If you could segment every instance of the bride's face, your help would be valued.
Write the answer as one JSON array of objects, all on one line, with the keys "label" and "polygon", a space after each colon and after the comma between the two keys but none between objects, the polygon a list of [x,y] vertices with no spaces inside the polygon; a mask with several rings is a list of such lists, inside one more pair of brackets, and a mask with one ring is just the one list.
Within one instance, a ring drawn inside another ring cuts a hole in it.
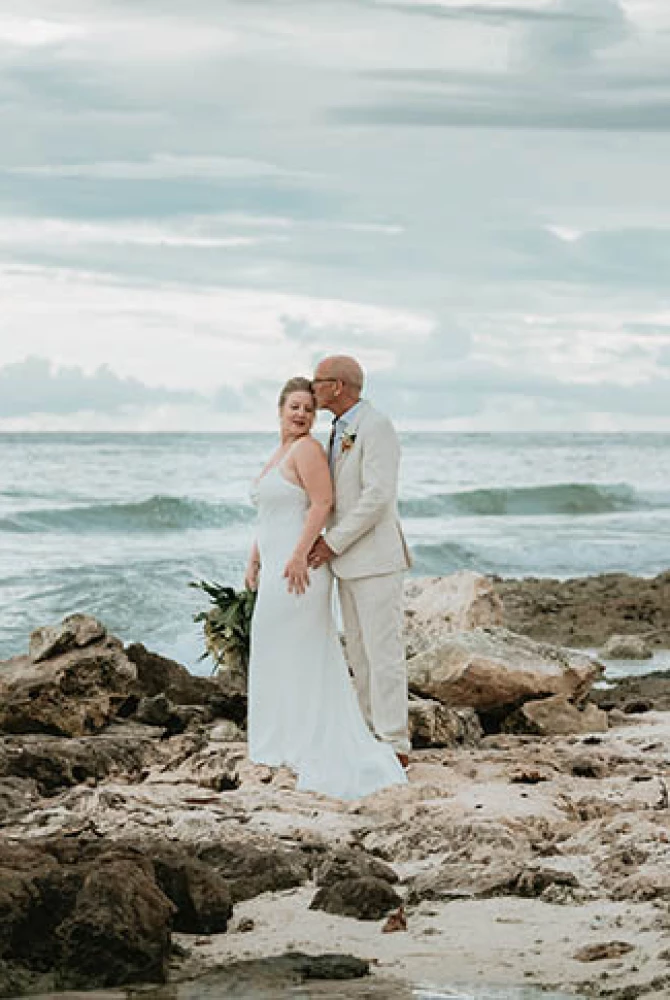
[{"label": "bride's face", "polygon": [[280,426],[283,436],[298,437],[309,433],[315,420],[315,404],[311,393],[304,391],[294,391],[288,395],[280,411]]}]

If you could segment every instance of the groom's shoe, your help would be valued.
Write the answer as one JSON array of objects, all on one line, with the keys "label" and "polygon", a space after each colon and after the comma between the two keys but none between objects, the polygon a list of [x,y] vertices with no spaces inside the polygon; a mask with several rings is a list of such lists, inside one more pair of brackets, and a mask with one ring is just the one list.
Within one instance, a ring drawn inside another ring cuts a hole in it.
[{"label": "groom's shoe", "polygon": [[399,762],[404,769],[407,769],[409,765],[409,758],[408,754],[401,752],[397,752],[396,755]]}]

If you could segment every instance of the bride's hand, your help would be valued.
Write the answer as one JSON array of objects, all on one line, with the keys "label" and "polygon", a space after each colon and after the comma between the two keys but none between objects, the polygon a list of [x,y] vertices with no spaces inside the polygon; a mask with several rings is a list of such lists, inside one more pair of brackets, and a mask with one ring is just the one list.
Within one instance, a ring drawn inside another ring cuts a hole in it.
[{"label": "bride's hand", "polygon": [[306,555],[298,555],[294,553],[286,565],[284,571],[284,577],[288,582],[288,589],[289,593],[304,594],[309,584],[309,573],[307,559]]}]

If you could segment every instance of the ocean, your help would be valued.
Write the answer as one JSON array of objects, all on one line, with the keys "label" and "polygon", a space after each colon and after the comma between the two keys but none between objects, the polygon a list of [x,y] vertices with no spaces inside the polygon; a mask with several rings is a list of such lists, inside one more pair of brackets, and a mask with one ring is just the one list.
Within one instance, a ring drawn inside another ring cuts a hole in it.
[{"label": "ocean", "polygon": [[[192,615],[207,606],[206,596],[188,585],[202,578],[240,587],[255,520],[248,487],[277,443],[274,434],[166,435],[4,434],[0,436],[0,660],[26,650],[30,631],[79,610],[96,616],[125,641],[139,641],[203,674],[211,665],[199,661],[203,641]],[[445,574],[463,568],[506,576],[582,576],[617,570],[647,576],[670,568],[670,435],[482,434],[404,433],[399,510],[415,560],[415,575]]]}]

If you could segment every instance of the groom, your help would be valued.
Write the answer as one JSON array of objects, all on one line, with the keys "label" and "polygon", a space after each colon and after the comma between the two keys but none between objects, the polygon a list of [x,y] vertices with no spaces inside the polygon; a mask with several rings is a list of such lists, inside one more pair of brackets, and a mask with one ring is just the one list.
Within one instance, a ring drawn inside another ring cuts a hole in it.
[{"label": "groom", "polygon": [[329,356],[318,363],[312,383],[318,406],[335,414],[328,453],[334,485],[334,510],[329,529],[315,542],[308,561],[313,569],[329,561],[337,580],[348,655],[361,708],[368,725],[382,741],[392,744],[402,765],[407,767],[409,750],[407,680],[403,636],[403,572],[411,565],[408,550],[400,527],[397,510],[397,486],[400,451],[397,436],[391,422],[360,397],[365,376],[356,359],[346,356]]}]

